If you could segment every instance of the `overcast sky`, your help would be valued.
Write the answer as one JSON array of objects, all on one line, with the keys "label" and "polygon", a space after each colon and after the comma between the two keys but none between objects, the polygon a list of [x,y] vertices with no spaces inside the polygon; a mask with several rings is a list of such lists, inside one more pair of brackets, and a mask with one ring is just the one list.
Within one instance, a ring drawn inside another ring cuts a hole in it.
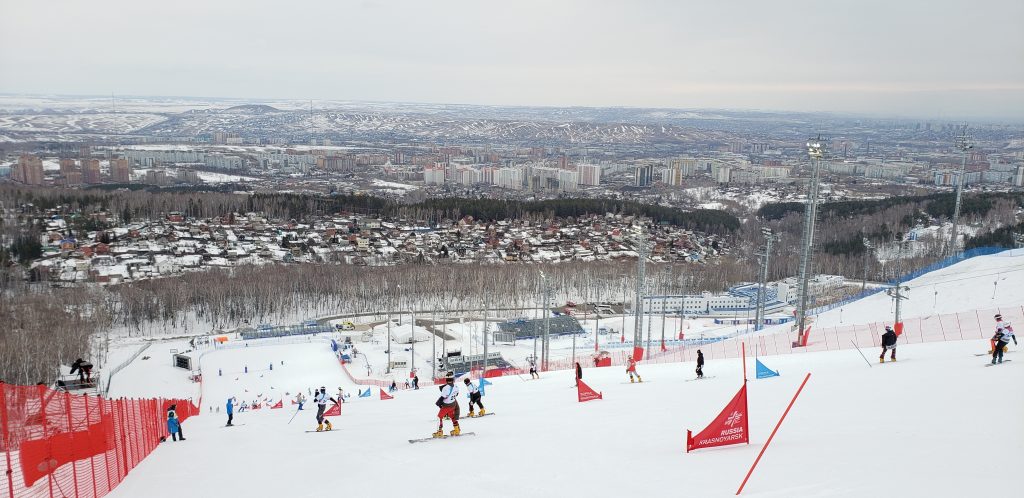
[{"label": "overcast sky", "polygon": [[828,111],[950,119],[971,118],[1024,119],[1024,0],[840,0],[818,1],[766,0],[618,0],[275,0],[0,0],[0,93],[101,94],[383,101],[553,106],[623,106]]}]

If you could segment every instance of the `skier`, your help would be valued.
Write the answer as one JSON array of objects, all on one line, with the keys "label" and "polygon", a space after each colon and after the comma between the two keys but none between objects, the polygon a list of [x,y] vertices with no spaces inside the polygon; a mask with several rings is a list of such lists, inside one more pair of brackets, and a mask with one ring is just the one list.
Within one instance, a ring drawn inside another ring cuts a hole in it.
[{"label": "skier", "polygon": [[454,381],[454,372],[448,371],[445,378],[446,384],[440,387],[441,394],[435,403],[440,409],[438,413],[439,423],[439,428],[432,436],[437,438],[443,437],[443,422],[446,417],[450,418],[453,423],[453,429],[450,434],[452,436],[459,436],[461,431],[458,423],[460,411],[457,399],[458,393],[458,389]]},{"label": "skier", "polygon": [[579,362],[575,363],[576,384],[578,387],[579,383],[579,382],[582,378],[582,368]]},{"label": "skier", "polygon": [[704,357],[701,351],[698,348],[697,353],[697,369],[696,367],[697,378],[703,378],[702,368],[704,364]]},{"label": "skier", "polygon": [[316,395],[314,399],[318,406],[316,418],[318,425],[316,432],[320,432],[324,430],[324,424],[326,424],[326,430],[330,432],[333,428],[331,422],[323,416],[326,409],[327,402],[330,401],[338,405],[338,401],[326,394],[326,387],[322,386]]},{"label": "skier", "polygon": [[897,335],[890,325],[885,327],[886,332],[881,337],[882,347],[882,351],[879,358],[881,364],[885,361],[884,357],[887,350],[891,350],[892,352],[890,357],[891,361],[896,361],[896,351]]},{"label": "skier", "polygon": [[305,395],[304,395],[300,392],[298,392],[295,401],[298,406],[297,410],[303,410],[303,404],[305,403],[306,399]]},{"label": "skier", "polygon": [[393,379],[392,382],[389,388],[389,392],[393,392],[397,390],[398,389],[396,383]]},{"label": "skier", "polygon": [[994,336],[992,338],[995,344],[992,354],[992,364],[1001,363],[1003,362],[1003,357],[1005,348],[1008,343],[1009,339],[1013,334],[1013,333],[1009,331],[1003,326],[999,326],[996,331]]},{"label": "skier", "polygon": [[345,397],[343,389],[340,386],[338,389],[338,402],[343,403],[345,402]]},{"label": "skier", "polygon": [[531,379],[539,379],[539,375],[537,371],[536,362],[532,357],[528,359],[529,367],[529,372],[531,376]]},{"label": "skier", "polygon": [[[1003,322],[1001,314],[996,314],[995,317],[997,330],[1002,329],[1011,337],[1015,345],[1017,345],[1016,337],[1012,328],[1009,322]],[[990,342],[990,348],[989,352],[990,354],[994,352],[995,344],[994,340]],[[1004,352],[1008,348],[1004,347]],[[1004,341],[1008,343],[1010,341]]]},{"label": "skier", "polygon": [[419,388],[418,384],[419,380],[418,375],[417,373],[413,378],[413,388],[416,390],[420,389]]},{"label": "skier", "polygon": [[87,382],[85,381],[91,382],[91,371],[94,365],[78,357],[75,362],[72,363],[70,373],[72,375],[78,372],[80,381]]},{"label": "skier", "polygon": [[480,408],[479,416],[485,416],[486,412],[481,400],[482,395],[481,394],[478,387],[472,384],[471,380],[467,377],[464,381],[468,390],[469,398],[469,412],[468,416],[472,418],[476,416],[474,412],[474,403]]},{"label": "skier", "polygon": [[226,412],[228,416],[228,420],[226,426],[232,426],[233,415],[234,407],[234,398],[228,398],[226,404]]},{"label": "skier", "polygon": [[628,365],[626,371],[629,376],[631,384],[634,382],[634,375],[636,376],[636,380],[642,383],[642,379],[639,375],[636,370],[636,363],[631,354],[628,358]]},{"label": "skier", "polygon": [[171,434],[173,442],[178,440],[185,441],[181,427],[181,425],[176,415],[176,404],[171,404],[167,411],[167,422],[168,432]]}]

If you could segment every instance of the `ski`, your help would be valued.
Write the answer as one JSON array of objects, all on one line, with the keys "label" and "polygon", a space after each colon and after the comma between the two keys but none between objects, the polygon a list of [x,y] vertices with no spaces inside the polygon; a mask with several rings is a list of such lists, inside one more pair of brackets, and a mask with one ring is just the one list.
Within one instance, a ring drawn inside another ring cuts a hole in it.
[{"label": "ski", "polygon": [[430,437],[418,439],[410,439],[408,443],[414,443],[430,441],[435,440],[441,440],[451,438],[459,438],[461,437],[475,435],[475,432],[466,432],[456,436],[446,435],[439,437]]},{"label": "ski", "polygon": [[700,377],[692,379],[689,379],[685,380],[686,382],[702,380],[708,379],[715,378],[715,376],[703,376],[705,377]]},{"label": "ski", "polygon": [[1011,360],[1004,360],[1003,362],[995,363],[988,363],[984,365],[987,367],[1000,365],[1003,363],[1013,361]]}]

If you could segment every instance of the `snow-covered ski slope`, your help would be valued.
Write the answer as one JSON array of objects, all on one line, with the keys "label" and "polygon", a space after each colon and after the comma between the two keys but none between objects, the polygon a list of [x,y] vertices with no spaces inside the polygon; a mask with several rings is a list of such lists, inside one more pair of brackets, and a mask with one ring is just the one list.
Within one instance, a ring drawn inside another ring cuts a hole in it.
[{"label": "snow-covered ski slope", "polygon": [[[903,283],[910,288],[903,303],[901,313],[903,318],[922,317],[937,314],[949,314],[980,309],[994,309],[1002,307],[1020,307],[1024,302],[1024,249],[1004,251],[993,255],[974,257]],[[815,321],[816,327],[862,324],[894,320],[894,310],[893,300],[884,291],[843,306],[818,315]]]},{"label": "snow-covered ski slope", "polygon": [[[114,491],[113,497],[248,496],[437,496],[461,493],[483,496],[731,496],[806,372],[814,373],[748,486],[744,496],[970,496],[991,487],[995,468],[1024,454],[1024,402],[1018,388],[1024,380],[1024,360],[986,369],[985,342],[963,341],[901,347],[899,362],[869,367],[855,350],[761,358],[782,377],[749,381],[751,444],[684,453],[685,429],[702,430],[741,386],[740,359],[710,362],[704,372],[716,377],[692,383],[694,364],[640,365],[644,384],[626,384],[622,368],[584,369],[584,380],[604,394],[604,399],[578,404],[570,371],[545,373],[540,381],[524,381],[517,377],[494,379],[483,402],[497,416],[463,421],[463,427],[477,436],[409,445],[408,439],[427,436],[435,427],[435,388],[398,392],[393,400],[380,401],[378,394],[346,403],[332,433],[305,433],[315,426],[313,411],[302,411],[289,426],[294,407],[236,414],[237,427],[224,428],[225,415],[209,413],[209,407],[245,385],[266,391],[268,374],[208,375],[204,383],[204,414],[185,423],[186,442],[165,442]],[[286,365],[272,373],[284,382],[334,386],[339,373],[328,344],[258,348],[207,354],[203,363],[238,370],[248,361],[243,352],[261,356],[279,348]],[[304,358],[302,372],[287,368]],[[1013,481],[1000,478],[1001,486],[1018,487]],[[878,351],[864,351],[874,363]],[[752,378],[753,358],[747,365]]]}]

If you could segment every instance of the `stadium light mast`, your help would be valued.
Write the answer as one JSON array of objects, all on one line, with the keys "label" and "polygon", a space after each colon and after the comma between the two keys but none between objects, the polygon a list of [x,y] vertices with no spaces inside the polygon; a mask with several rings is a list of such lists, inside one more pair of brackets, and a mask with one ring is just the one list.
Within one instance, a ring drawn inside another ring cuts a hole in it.
[{"label": "stadium light mast", "polygon": [[[541,347],[541,364],[543,372],[548,370],[549,348],[549,335],[550,295],[549,282],[545,272],[539,271],[543,286],[543,304],[542,308],[543,316],[543,336]],[[535,346],[535,361],[536,359],[536,344]]]},{"label": "stadium light mast", "polygon": [[638,248],[637,246],[638,259],[636,281],[636,288],[634,318],[635,325],[633,345],[634,349],[642,346],[643,310],[643,301],[646,259],[647,258],[648,250],[646,239],[646,234],[642,226],[638,239]]},{"label": "stadium light mast", "polygon": [[773,242],[777,240],[778,236],[774,234],[770,228],[764,227],[761,231],[765,238],[765,245],[762,253],[758,255],[761,262],[761,266],[759,276],[757,295],[754,332],[762,329],[765,317],[766,293],[767,280],[772,247]]},{"label": "stadium light mast", "polygon": [[864,262],[863,266],[862,289],[861,291],[862,293],[866,291],[866,284],[868,272],[868,266],[870,254],[871,251],[874,247],[874,245],[868,238],[864,237],[862,239],[865,250]]},{"label": "stadium light mast", "polygon": [[[912,231],[905,236],[900,235],[897,241],[898,245],[896,279],[896,284],[892,287],[886,290],[886,293],[895,300],[895,326],[900,327],[901,319],[901,301],[909,298],[903,293],[909,291],[909,287],[904,285],[902,281],[903,277],[902,272],[902,262],[905,245],[909,242],[916,240],[916,233]],[[902,332],[901,328],[898,332]]]},{"label": "stadium light mast", "polygon": [[805,208],[804,225],[800,266],[799,289],[799,297],[797,313],[797,346],[802,345],[806,328],[809,285],[809,281],[812,270],[813,241],[816,219],[816,213],[818,201],[818,191],[821,162],[827,152],[826,142],[820,134],[816,137],[808,139],[806,145],[812,168],[811,177],[809,182],[808,201]]},{"label": "stadium light mast", "polygon": [[967,134],[967,125],[965,124],[961,133],[953,139],[955,147],[961,151],[962,157],[962,162],[957,177],[954,212],[952,219],[952,226],[950,238],[947,249],[947,256],[951,256],[955,254],[959,251],[958,228],[962,199],[962,195],[968,151],[972,149],[974,145],[971,141],[971,137]]}]

